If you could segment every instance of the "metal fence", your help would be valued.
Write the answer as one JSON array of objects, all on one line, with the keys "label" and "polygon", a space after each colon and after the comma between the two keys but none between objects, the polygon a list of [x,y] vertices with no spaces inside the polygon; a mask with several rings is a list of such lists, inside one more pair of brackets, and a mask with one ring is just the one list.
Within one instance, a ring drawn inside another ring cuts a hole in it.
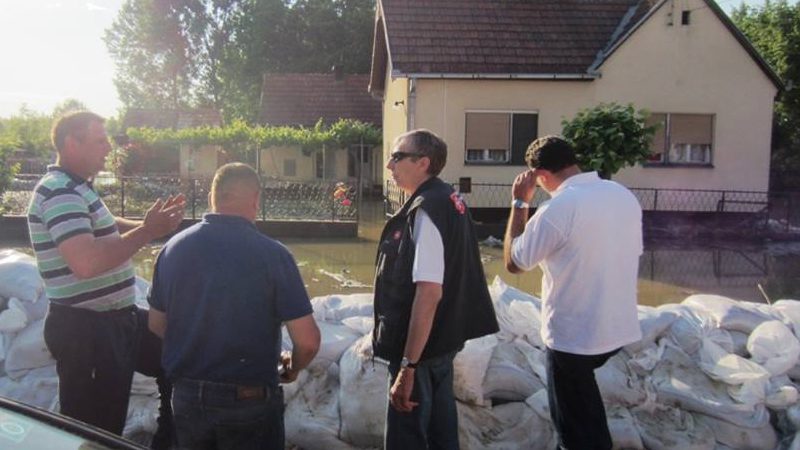
[{"label": "metal fence", "polygon": [[[355,183],[348,181],[306,181],[302,182],[270,179],[262,179],[261,220],[302,220],[355,222],[358,215],[358,201]],[[198,219],[209,210],[208,199],[212,178],[185,179],[177,177],[153,176],[118,177],[109,175],[94,177],[94,187],[112,213],[121,217],[142,217],[156,199],[183,193],[186,197],[186,218]],[[42,175],[18,175],[9,190],[3,195],[2,202],[6,215],[25,215],[34,187]]]},{"label": "metal fence", "polygon": [[[761,214],[772,227],[789,231],[800,226],[800,192],[774,192],[676,189],[629,188],[639,201],[644,211],[683,212],[724,213],[744,213]],[[470,192],[462,194],[470,208],[509,208],[511,184],[472,183]],[[391,214],[398,210],[405,200],[405,194],[389,179],[386,190],[386,214]],[[538,188],[531,205],[535,207],[550,198],[548,194]],[[456,182],[454,188],[460,188]]]}]

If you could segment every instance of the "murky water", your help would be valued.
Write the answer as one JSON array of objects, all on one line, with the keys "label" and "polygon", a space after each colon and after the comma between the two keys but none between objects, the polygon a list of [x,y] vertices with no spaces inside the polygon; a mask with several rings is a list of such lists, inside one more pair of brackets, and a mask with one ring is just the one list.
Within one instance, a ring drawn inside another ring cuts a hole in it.
[{"label": "murky water", "polygon": [[[712,293],[747,301],[764,302],[766,297],[775,300],[782,298],[800,299],[800,242],[757,245],[736,243],[691,244],[671,242],[654,242],[645,244],[645,251],[640,260],[639,303],[649,305],[679,302],[692,293]],[[378,237],[382,226],[381,206],[375,202],[361,212],[365,225],[360,226],[359,238],[345,239],[307,238],[303,239],[282,239],[294,255],[311,297],[335,293],[371,292],[374,275],[374,261]],[[539,270],[517,275],[506,272],[502,259],[502,249],[483,245],[481,251],[487,277],[490,282],[499,275],[506,283],[538,296],[541,289],[541,274]],[[134,258],[138,275],[150,280],[152,275],[152,267],[159,245],[144,247]],[[21,243],[10,243],[1,247],[21,247]]]}]

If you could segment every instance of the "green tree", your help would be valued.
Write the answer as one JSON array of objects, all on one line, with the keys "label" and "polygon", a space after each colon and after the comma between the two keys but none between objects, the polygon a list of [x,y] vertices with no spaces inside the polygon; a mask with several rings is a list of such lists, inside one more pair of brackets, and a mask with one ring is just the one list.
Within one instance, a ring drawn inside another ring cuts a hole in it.
[{"label": "green tree", "polygon": [[176,109],[192,104],[195,87],[194,83],[196,67],[192,62],[196,60],[181,22],[181,18],[173,5],[174,1],[152,0],[126,0],[112,26],[105,32],[104,41],[117,66],[114,81],[121,101],[125,107],[162,108]]},{"label": "green tree", "polygon": [[21,149],[25,150],[30,154],[41,156],[46,156],[50,154],[52,150],[52,146],[50,140],[50,131],[53,118],[49,115],[38,113],[30,109],[23,105],[18,112],[18,113],[7,118],[0,119],[0,138],[4,141],[5,145],[15,145],[17,149]]},{"label": "green tree", "polygon": [[785,88],[775,105],[773,136],[773,166],[786,170],[800,170],[800,57],[800,3],[791,5],[785,0],[768,1],[761,7],[751,7],[743,4],[732,12],[732,19],[784,82]]},{"label": "green tree", "polygon": [[[3,195],[8,188],[9,188],[18,169],[18,165],[10,165],[8,162],[8,158],[13,151],[17,148],[19,148],[18,143],[5,136],[0,136],[0,200],[3,200]],[[0,214],[2,214],[5,208],[3,202],[0,202]]]},{"label": "green tree", "polygon": [[84,111],[88,109],[84,103],[74,98],[70,98],[56,105],[53,110],[52,117],[55,118],[61,117],[61,116],[70,112],[79,111]]},{"label": "green tree", "polygon": [[254,124],[258,118],[263,77],[265,73],[292,72],[328,72],[334,64],[349,73],[369,71],[374,13],[374,0],[126,0],[112,28],[106,31],[105,42],[118,67],[115,82],[124,107],[178,108],[210,105],[220,109],[228,122],[238,118]]},{"label": "green tree", "polygon": [[615,103],[604,103],[579,111],[573,120],[562,120],[563,135],[574,147],[582,169],[597,171],[602,178],[608,179],[622,168],[645,161],[651,152],[651,142],[657,126],[646,126],[647,113],[642,110],[636,111],[632,105],[623,106]]}]

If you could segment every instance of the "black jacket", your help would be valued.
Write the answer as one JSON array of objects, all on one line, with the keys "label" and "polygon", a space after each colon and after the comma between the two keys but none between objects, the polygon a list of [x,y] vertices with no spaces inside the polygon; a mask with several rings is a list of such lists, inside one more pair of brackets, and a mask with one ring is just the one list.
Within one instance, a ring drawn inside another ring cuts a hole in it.
[{"label": "black jacket", "polygon": [[412,271],[415,249],[411,238],[416,211],[420,208],[426,212],[442,236],[444,251],[445,268],[441,299],[436,311],[430,335],[421,357],[423,360],[459,350],[467,340],[494,333],[499,329],[487,285],[473,224],[467,206],[451,186],[434,177],[422,184],[397,213],[389,219],[381,235],[376,262],[373,344],[375,356],[391,361],[397,361],[402,358],[408,331],[411,310],[416,288],[412,280]]}]

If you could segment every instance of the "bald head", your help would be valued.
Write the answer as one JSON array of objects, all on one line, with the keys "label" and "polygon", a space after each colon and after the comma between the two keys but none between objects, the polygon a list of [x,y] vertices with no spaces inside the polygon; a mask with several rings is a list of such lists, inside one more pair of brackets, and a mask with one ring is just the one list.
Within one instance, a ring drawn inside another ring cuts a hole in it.
[{"label": "bald head", "polygon": [[238,215],[254,221],[258,212],[260,188],[260,178],[253,168],[248,165],[240,163],[229,163],[219,168],[215,174],[209,195],[212,210],[216,213]]}]

